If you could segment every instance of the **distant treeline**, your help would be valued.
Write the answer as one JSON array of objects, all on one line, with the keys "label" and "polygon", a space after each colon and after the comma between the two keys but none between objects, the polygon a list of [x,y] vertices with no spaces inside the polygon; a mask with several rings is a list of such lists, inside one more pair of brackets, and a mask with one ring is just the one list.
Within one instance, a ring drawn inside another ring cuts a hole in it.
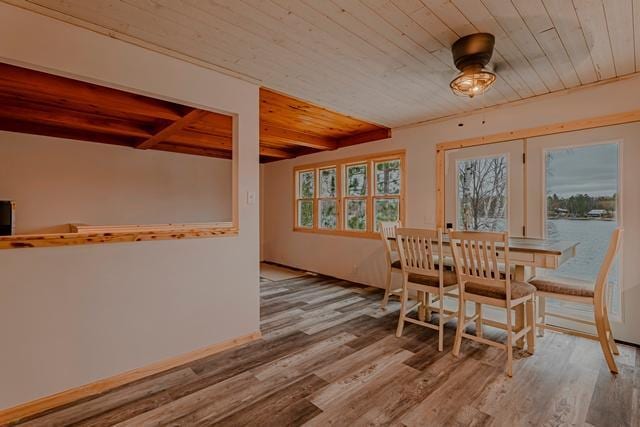
[{"label": "distant treeline", "polygon": [[561,216],[559,213],[563,210],[568,211],[562,216],[577,217],[586,217],[588,212],[594,209],[601,209],[607,211],[606,217],[611,217],[615,216],[617,202],[616,201],[617,195],[616,193],[610,196],[602,196],[594,197],[587,194],[579,194],[568,197],[560,197],[556,194],[547,197],[547,208],[549,216]]}]

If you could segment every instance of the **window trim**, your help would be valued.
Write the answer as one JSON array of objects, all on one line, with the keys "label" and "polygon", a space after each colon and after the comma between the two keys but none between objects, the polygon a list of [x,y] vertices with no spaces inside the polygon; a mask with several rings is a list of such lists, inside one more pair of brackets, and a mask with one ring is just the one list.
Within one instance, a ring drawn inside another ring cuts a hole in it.
[{"label": "window trim", "polygon": [[[375,231],[374,204],[376,199],[393,198],[399,198],[399,220],[404,223],[405,215],[405,198],[407,182],[406,177],[406,150],[398,150],[389,152],[378,153],[296,166],[293,169],[293,192],[292,196],[293,214],[293,231],[297,232],[379,239],[379,233]],[[319,197],[320,170],[336,167],[336,195],[335,199],[337,202],[336,229],[323,229],[319,227],[319,200],[328,198]],[[314,170],[314,196],[313,200],[314,210],[313,227],[309,228],[298,226],[298,203],[300,199],[298,195],[299,187],[298,182],[299,172]],[[375,172],[374,165],[380,161],[400,159],[400,193],[396,195],[375,195]],[[347,196],[345,191],[346,167],[351,165],[363,163],[367,165],[367,196]],[[362,231],[348,230],[345,225],[346,217],[346,204],[348,199],[364,199],[366,204],[366,230]]]}]

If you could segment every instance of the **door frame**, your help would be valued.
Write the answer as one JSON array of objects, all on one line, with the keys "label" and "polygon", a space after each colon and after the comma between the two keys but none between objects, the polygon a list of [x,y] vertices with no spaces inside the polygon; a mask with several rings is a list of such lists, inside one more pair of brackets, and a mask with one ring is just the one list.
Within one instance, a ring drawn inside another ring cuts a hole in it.
[{"label": "door frame", "polygon": [[556,134],[603,127],[640,121],[640,109],[631,111],[570,121],[556,123],[549,125],[504,132],[483,136],[445,142],[436,144],[436,226],[443,229],[445,225],[445,192],[446,176],[445,155],[446,151],[450,150],[509,141]]}]

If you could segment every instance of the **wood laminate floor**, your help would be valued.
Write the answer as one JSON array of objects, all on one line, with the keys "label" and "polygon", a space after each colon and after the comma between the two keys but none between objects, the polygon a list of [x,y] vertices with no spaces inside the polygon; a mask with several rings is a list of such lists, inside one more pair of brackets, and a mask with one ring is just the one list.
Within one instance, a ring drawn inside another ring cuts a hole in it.
[{"label": "wood laminate floor", "polygon": [[[459,359],[450,354],[455,324],[451,322],[445,341],[445,352],[438,352],[436,331],[409,324],[402,338],[394,337],[398,305],[394,300],[386,311],[380,310],[381,291],[326,277],[305,276],[281,281],[261,280],[261,316],[264,339],[189,364],[87,400],[77,402],[26,421],[23,425],[134,426],[161,425],[181,426],[202,425],[250,426],[325,425],[461,426],[474,425],[518,426],[523,425],[640,426],[640,352],[630,346],[621,346],[621,355],[617,359],[621,373],[617,376],[610,375],[596,342],[553,333],[539,339],[536,354],[517,353],[512,379],[504,375],[505,353],[497,349],[468,341],[463,342],[462,355]],[[500,336],[502,332],[488,328],[484,334]]]}]

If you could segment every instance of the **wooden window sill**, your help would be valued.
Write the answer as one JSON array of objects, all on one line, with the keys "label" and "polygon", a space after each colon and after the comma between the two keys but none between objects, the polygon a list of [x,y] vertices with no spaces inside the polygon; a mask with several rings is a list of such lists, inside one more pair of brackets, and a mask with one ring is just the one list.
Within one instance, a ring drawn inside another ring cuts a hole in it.
[{"label": "wooden window sill", "polygon": [[177,225],[174,227],[166,226],[150,229],[146,226],[139,226],[131,228],[118,228],[113,231],[105,231],[103,226],[101,231],[91,232],[80,232],[2,236],[0,238],[0,249],[12,249],[46,247],[65,246],[85,244],[111,243],[166,240],[234,236],[238,234],[238,228],[233,226],[187,227]]},{"label": "wooden window sill", "polygon": [[380,234],[377,232],[372,232],[368,231],[364,232],[340,230],[332,230],[314,229],[308,228],[296,227],[292,230],[295,232],[300,232],[312,234],[327,235],[332,235],[346,237],[362,238],[371,239],[380,239]]}]

